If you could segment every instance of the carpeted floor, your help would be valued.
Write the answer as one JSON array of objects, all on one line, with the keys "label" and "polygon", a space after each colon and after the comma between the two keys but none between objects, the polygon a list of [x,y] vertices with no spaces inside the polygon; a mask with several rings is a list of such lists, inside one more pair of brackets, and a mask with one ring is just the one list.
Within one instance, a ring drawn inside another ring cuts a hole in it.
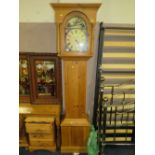
[{"label": "carpeted floor", "polygon": [[106,151],[105,149],[106,155],[135,155],[135,146],[133,145],[129,145],[131,146],[106,146]]},{"label": "carpeted floor", "polygon": [[[130,146],[106,146],[106,151],[105,149],[106,155],[135,155],[135,149],[134,145]],[[25,148],[20,148],[19,151],[19,155],[73,155],[69,153],[62,154],[57,152],[58,153],[53,153],[46,151],[38,151],[30,152],[24,149]],[[86,154],[82,154],[82,153],[79,155],[88,155]]]}]

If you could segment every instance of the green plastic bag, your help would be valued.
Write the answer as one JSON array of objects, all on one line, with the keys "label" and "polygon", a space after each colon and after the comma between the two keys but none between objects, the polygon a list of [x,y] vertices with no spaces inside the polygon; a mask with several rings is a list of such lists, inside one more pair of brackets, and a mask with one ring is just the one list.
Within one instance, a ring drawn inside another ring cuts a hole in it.
[{"label": "green plastic bag", "polygon": [[99,149],[97,142],[97,134],[94,127],[92,126],[91,125],[91,130],[89,136],[87,144],[87,149],[88,155],[98,155]]}]

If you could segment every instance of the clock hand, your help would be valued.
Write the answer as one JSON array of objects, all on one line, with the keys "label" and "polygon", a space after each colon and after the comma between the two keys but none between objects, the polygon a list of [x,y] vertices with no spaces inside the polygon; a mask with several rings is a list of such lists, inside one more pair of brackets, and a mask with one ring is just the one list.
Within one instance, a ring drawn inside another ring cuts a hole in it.
[{"label": "clock hand", "polygon": [[76,43],[78,43],[79,45],[79,41],[75,39]]}]

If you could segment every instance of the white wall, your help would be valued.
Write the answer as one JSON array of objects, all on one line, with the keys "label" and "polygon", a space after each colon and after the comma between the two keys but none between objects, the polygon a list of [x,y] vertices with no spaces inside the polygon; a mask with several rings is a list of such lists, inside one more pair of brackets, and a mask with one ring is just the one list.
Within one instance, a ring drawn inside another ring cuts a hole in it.
[{"label": "white wall", "polygon": [[[105,23],[122,24],[134,24],[135,22],[134,13],[135,15],[135,9],[134,11],[135,4],[135,0],[83,0],[85,4],[86,3],[102,3],[102,5],[98,11],[97,17],[97,21],[101,21]],[[20,7],[19,5],[20,9],[19,21],[22,22],[54,22],[54,11],[49,4],[53,2],[58,2],[69,3],[67,2],[76,3],[82,3],[78,0],[21,0],[19,1]]]}]

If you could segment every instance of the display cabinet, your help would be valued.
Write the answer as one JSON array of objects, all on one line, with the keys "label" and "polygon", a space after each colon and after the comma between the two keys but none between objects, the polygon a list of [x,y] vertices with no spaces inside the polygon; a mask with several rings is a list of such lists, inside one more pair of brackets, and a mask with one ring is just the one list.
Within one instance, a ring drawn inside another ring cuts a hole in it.
[{"label": "display cabinet", "polygon": [[39,53],[20,53],[19,66],[19,89],[20,103],[44,104],[59,103],[61,102],[61,75],[60,66],[61,64],[59,59],[56,54],[51,54],[45,53],[47,54]]}]

